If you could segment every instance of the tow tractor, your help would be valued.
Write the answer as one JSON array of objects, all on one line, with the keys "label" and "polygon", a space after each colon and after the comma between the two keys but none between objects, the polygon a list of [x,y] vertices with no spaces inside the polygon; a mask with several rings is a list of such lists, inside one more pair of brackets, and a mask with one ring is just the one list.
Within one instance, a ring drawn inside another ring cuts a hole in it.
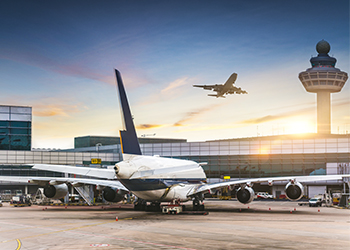
[{"label": "tow tractor", "polygon": [[[186,210],[186,206],[184,205],[180,205],[180,202],[178,201],[173,202],[175,203],[169,203],[171,204],[161,206],[161,210],[163,214],[182,214],[201,215],[206,215],[210,213],[206,211],[198,211]],[[204,209],[204,206],[203,207]]]},{"label": "tow tractor", "polygon": [[167,214],[178,214],[183,212],[184,211],[183,206],[176,204],[168,204],[170,205],[166,205],[162,206],[162,213]]},{"label": "tow tractor", "polygon": [[18,196],[13,196],[11,200],[10,205],[15,207],[19,206],[20,207],[27,206],[31,206],[31,200],[29,196],[25,196],[22,195]]}]

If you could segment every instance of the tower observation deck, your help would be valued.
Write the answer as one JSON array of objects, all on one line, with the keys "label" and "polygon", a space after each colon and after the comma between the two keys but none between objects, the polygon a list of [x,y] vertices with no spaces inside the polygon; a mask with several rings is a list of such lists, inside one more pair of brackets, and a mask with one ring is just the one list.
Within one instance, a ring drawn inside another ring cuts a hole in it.
[{"label": "tower observation deck", "polygon": [[303,72],[299,73],[299,78],[307,92],[317,93],[317,132],[320,134],[331,134],[331,109],[330,102],[331,104],[330,95],[331,93],[340,92],[348,78],[348,74],[335,67],[336,59],[328,55],[330,48],[330,44],[324,40],[317,43],[316,48],[317,52],[319,53],[317,57],[312,57],[310,60],[312,67]]}]

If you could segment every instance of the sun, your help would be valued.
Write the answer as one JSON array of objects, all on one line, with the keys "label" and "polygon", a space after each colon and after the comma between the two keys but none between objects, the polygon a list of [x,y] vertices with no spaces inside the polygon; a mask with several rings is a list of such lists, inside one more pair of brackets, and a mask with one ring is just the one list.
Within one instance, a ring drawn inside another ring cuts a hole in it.
[{"label": "sun", "polygon": [[305,121],[295,121],[288,124],[288,132],[292,134],[293,134],[309,133],[313,131],[313,127],[312,126],[309,122]]}]

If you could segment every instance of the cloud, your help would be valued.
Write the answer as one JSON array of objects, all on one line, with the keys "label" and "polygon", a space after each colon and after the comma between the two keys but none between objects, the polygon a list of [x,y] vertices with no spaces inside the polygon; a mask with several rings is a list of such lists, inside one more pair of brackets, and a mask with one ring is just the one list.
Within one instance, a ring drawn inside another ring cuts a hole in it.
[{"label": "cloud", "polygon": [[337,107],[347,105],[347,106],[350,105],[350,101],[349,98],[340,98],[342,99],[338,99],[331,102],[333,103],[331,104],[334,108],[334,106]]},{"label": "cloud", "polygon": [[140,125],[136,125],[136,129],[145,129],[143,130],[148,129],[150,129],[162,127],[166,126],[164,125],[148,124],[138,124]]},{"label": "cloud", "polygon": [[184,95],[185,94],[183,93],[188,91],[188,86],[191,86],[196,80],[196,78],[182,77],[168,84],[167,85],[166,87],[159,91],[155,91],[150,95],[146,97],[143,101],[141,101],[139,105],[150,105],[152,104],[161,102],[165,100],[167,101],[175,99],[180,97]]},{"label": "cloud", "polygon": [[169,84],[168,85],[167,87],[161,90],[161,93],[164,94],[170,91],[171,90],[173,90],[182,86],[188,84],[189,77],[188,79],[188,77],[184,77],[179,79],[178,79],[174,81]]},{"label": "cloud", "polygon": [[[258,124],[272,121],[300,115],[312,114],[312,113],[316,114],[316,108],[315,106],[311,106],[309,107],[295,110],[274,115],[269,115],[261,117],[254,118],[238,122],[238,123],[245,124]],[[350,101],[346,98],[341,98],[343,99],[334,100],[331,104],[333,108],[350,104]],[[302,105],[303,107],[307,106],[315,104],[316,103],[305,103],[303,104],[293,105],[287,107],[293,107]]]},{"label": "cloud", "polygon": [[87,108],[83,105],[79,103],[68,104],[70,102],[62,99],[52,98],[48,98],[44,99],[41,99],[39,104],[38,102],[32,104],[33,110],[33,116],[42,117],[50,117],[54,116],[61,117],[68,117],[72,114],[78,113]]},{"label": "cloud", "polygon": [[261,117],[245,120],[238,123],[247,124],[258,124],[267,122],[271,121],[276,120],[287,117],[289,115],[269,115],[267,116]]},{"label": "cloud", "polygon": [[42,69],[69,76],[78,77],[95,80],[106,83],[110,84],[114,84],[113,77],[109,75],[107,76],[96,71],[84,65],[83,63],[78,65],[79,64],[70,63],[66,60],[61,64],[59,60],[55,60],[47,56],[43,55],[39,52],[34,50],[15,50],[9,49],[7,50],[3,50],[0,54],[0,58],[14,61],[37,67]]},{"label": "cloud", "polygon": [[70,104],[48,104],[50,105],[42,104],[34,104],[33,107],[33,116],[44,117],[61,116],[68,117],[73,113],[79,113],[83,108],[83,106],[78,104],[68,105]]},{"label": "cloud", "polygon": [[224,103],[220,104],[219,104],[207,106],[194,111],[188,112],[186,114],[183,118],[173,124],[173,126],[177,127],[184,126],[184,124],[200,116],[206,112],[210,111],[219,107],[225,104],[222,104]]}]

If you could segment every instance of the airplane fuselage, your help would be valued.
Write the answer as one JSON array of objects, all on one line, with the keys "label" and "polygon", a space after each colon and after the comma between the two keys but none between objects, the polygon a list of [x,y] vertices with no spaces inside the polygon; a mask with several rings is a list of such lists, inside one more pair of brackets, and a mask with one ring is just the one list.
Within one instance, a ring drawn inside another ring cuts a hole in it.
[{"label": "airplane fuselage", "polygon": [[202,181],[206,179],[206,176],[202,167],[197,163],[193,161],[169,158],[137,155],[126,155],[125,160],[116,164],[116,174],[121,183],[138,197],[147,201],[171,201],[175,200],[186,201],[191,198],[187,194],[194,189],[202,185]]}]

